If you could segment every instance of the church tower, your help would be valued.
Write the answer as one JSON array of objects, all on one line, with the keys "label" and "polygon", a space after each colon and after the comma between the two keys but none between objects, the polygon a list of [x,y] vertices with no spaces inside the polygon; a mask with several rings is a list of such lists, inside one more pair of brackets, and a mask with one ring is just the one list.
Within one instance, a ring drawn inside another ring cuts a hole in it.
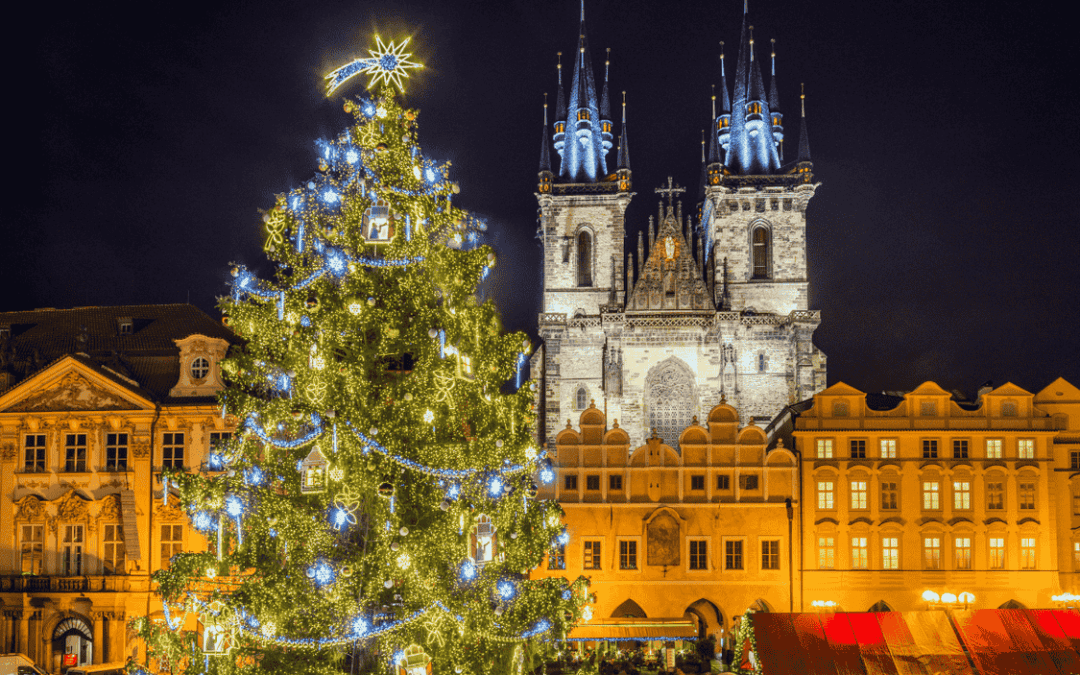
[{"label": "church tower", "polygon": [[797,157],[785,164],[783,119],[779,102],[774,49],[769,53],[771,77],[768,93],[764,87],[760,58],[745,7],[731,97],[721,57],[721,111],[714,115],[700,224],[710,274],[714,279],[713,298],[723,320],[718,323],[722,350],[721,389],[729,403],[758,416],[766,411],[780,412],[776,406],[808,398],[825,386],[826,356],[812,344],[812,335],[820,321],[819,311],[809,309],[806,252],[806,209],[818,185],[813,183],[805,116],[805,102],[801,101],[800,136]]},{"label": "church tower", "polygon": [[560,53],[555,119],[551,137],[559,165],[554,171],[549,141],[546,103],[537,196],[540,213],[539,234],[544,250],[543,285],[543,312],[595,316],[607,305],[622,305],[624,298],[622,253],[624,234],[624,214],[632,196],[624,104],[617,167],[609,167],[608,154],[612,147],[613,127],[608,79],[610,59],[605,61],[602,89],[598,95],[586,32],[584,9],[582,4],[578,44],[573,56],[573,67],[568,104],[563,85]]}]

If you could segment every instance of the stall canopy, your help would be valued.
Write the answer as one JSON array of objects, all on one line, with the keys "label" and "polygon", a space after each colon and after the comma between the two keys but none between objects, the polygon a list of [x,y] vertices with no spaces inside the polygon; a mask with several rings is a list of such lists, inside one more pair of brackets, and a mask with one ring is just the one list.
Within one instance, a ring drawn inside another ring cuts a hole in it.
[{"label": "stall canopy", "polygon": [[692,640],[698,637],[698,629],[696,623],[684,618],[658,618],[654,619],[638,618],[610,618],[595,620],[573,627],[567,636],[567,640],[573,641],[662,640]]},{"label": "stall canopy", "polygon": [[1011,609],[868,613],[754,614],[750,616],[756,650],[755,657],[765,675],[797,673],[801,675],[1040,675],[1077,675],[1080,671],[1080,613],[1076,610],[1041,610]]}]

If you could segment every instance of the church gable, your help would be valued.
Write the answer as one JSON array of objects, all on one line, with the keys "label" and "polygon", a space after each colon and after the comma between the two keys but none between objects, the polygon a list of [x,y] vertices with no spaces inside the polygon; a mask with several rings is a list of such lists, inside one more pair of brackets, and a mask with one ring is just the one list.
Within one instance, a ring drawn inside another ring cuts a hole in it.
[{"label": "church gable", "polygon": [[50,367],[40,372],[0,397],[0,412],[106,411],[147,409],[153,407],[153,403],[139,395],[121,388],[118,384],[73,357],[66,357]]},{"label": "church gable", "polygon": [[685,310],[695,311],[714,310],[700,269],[693,257],[691,249],[681,231],[677,220],[670,205],[636,284],[627,307],[630,311],[653,310]]}]

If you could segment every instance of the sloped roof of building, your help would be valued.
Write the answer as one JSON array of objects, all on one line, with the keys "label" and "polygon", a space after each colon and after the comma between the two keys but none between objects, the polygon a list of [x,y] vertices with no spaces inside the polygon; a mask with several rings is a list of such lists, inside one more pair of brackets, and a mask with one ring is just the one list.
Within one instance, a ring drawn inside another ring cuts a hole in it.
[{"label": "sloped roof of building", "polygon": [[[165,399],[179,377],[179,349],[174,341],[198,334],[237,343],[240,339],[224,326],[193,305],[185,304],[130,305],[0,312],[0,372],[9,373],[7,385],[12,385],[65,356],[78,355],[87,362],[132,380],[159,400]],[[130,332],[120,326],[126,323],[130,323]]]}]

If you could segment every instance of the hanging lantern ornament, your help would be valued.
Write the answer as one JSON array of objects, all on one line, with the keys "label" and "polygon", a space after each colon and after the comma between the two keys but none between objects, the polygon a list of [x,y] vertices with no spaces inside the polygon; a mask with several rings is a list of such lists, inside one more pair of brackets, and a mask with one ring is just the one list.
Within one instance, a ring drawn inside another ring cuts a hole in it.
[{"label": "hanging lantern ornament", "polygon": [[395,675],[431,675],[431,659],[419,645],[412,644],[403,651],[397,663],[397,671]]},{"label": "hanging lantern ornament", "polygon": [[390,482],[384,482],[378,486],[378,491],[379,495],[385,498],[389,498],[393,496],[395,491],[394,487]]}]

